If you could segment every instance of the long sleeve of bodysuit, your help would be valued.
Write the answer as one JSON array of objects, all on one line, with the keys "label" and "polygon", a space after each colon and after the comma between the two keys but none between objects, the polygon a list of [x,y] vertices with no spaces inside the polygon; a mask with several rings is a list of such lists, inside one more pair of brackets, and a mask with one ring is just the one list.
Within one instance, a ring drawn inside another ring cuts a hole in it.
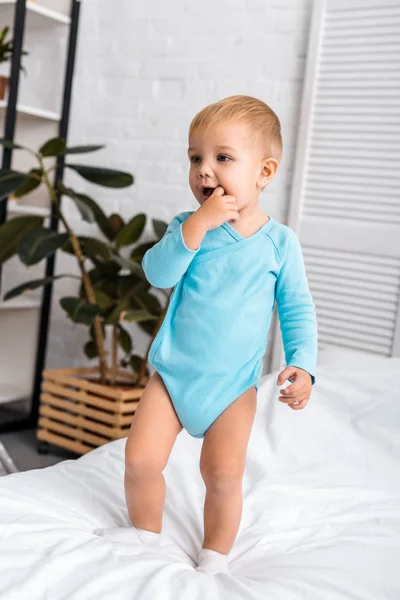
[{"label": "long sleeve of bodysuit", "polygon": [[318,334],[315,306],[310,292],[305,270],[305,266],[300,243],[296,234],[292,231],[287,243],[286,250],[276,283],[275,293],[287,367],[291,365],[307,371],[311,376],[313,386],[315,381],[318,346],[317,340]]},{"label": "long sleeve of bodysuit", "polygon": [[155,287],[160,288],[173,288],[186,271],[190,263],[200,248],[193,250],[187,247],[184,241],[182,230],[183,221],[185,220],[184,213],[181,213],[173,218],[164,234],[162,238],[144,254],[141,265],[150,284]]}]

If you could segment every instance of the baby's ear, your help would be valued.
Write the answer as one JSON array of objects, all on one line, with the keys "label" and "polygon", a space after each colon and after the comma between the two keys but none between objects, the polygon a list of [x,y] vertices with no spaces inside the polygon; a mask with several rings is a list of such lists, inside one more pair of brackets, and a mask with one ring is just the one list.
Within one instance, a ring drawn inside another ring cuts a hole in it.
[{"label": "baby's ear", "polygon": [[277,160],[271,157],[263,159],[262,166],[260,174],[261,179],[267,179],[267,183],[261,188],[261,192],[270,182],[274,177],[279,166],[279,164]]}]

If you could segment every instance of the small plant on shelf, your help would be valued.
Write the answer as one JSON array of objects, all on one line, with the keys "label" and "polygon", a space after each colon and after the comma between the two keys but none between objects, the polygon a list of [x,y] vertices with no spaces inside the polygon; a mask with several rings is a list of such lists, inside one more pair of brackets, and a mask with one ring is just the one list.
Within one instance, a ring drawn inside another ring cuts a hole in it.
[{"label": "small plant on shelf", "polygon": [[[9,26],[4,26],[0,33],[0,65],[3,63],[8,63],[12,59],[13,51],[13,40],[6,41],[6,37],[9,31]],[[6,94],[9,82],[9,77],[0,74],[0,99],[3,100]],[[21,63],[20,68],[26,76],[27,72]],[[21,55],[28,55],[28,52],[23,50]]]},{"label": "small plant on shelf", "polygon": [[[43,226],[44,216],[27,215],[12,218],[0,226],[0,265],[16,254],[26,266],[34,265],[60,251],[75,255],[81,275],[62,274],[29,281],[7,292],[3,300],[10,299],[25,292],[45,286],[58,279],[68,277],[80,279],[78,296],[67,296],[60,299],[60,303],[67,316],[74,322],[87,326],[89,335],[84,351],[88,359],[97,359],[100,383],[109,386],[118,385],[119,366],[133,371],[135,385],[141,388],[148,374],[147,361],[151,344],[164,318],[169,302],[169,294],[162,290],[166,300],[163,308],[156,296],[152,294],[141,264],[145,252],[162,238],[167,227],[166,223],[152,218],[156,239],[150,242],[139,242],[146,223],[146,214],[137,214],[126,223],[119,214],[113,213],[108,217],[92,198],[67,186],[60,180],[50,182],[50,174],[58,165],[46,166],[45,161],[50,157],[66,160],[66,156],[95,151],[104,146],[89,146],[67,147],[64,139],[54,138],[47,141],[36,151],[0,138],[0,145],[14,149],[25,150],[36,158],[38,165],[27,173],[5,168],[0,169],[0,203],[11,193],[17,198],[27,195],[41,185],[46,187],[56,214],[66,231],[58,232]],[[134,180],[131,174],[112,169],[65,162],[64,167],[72,170],[92,183],[111,188],[122,188],[131,185]],[[60,202],[62,196],[66,196],[74,202],[83,220],[97,225],[101,238],[79,235],[74,232],[65,215]],[[132,337],[124,326],[124,322],[134,322],[151,337],[144,358],[135,352]],[[106,327],[111,328],[111,352],[106,351]],[[124,356],[118,361],[119,347]],[[111,353],[111,369],[108,364]]]}]

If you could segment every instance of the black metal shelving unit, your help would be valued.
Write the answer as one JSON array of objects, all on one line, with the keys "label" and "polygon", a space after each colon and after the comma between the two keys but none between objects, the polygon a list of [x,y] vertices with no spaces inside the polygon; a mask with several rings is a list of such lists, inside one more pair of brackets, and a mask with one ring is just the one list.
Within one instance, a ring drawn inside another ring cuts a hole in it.
[{"label": "black metal shelving unit", "polygon": [[[43,288],[41,305],[34,379],[32,383],[32,395],[29,415],[0,424],[0,433],[35,428],[38,420],[42,371],[45,364],[52,293],[52,284]],[[4,137],[9,140],[14,141],[16,121],[20,66],[25,28],[27,7],[26,0],[16,0],[14,16],[13,33],[14,49],[12,59],[8,98],[4,130]],[[76,53],[80,6],[80,0],[71,0],[70,17],[64,79],[62,99],[61,115],[58,127],[58,136],[67,140],[69,121],[73,78]],[[12,149],[3,148],[2,168],[11,168],[12,158]],[[58,157],[54,180],[63,179],[64,167],[64,157]],[[45,276],[53,276],[55,268],[55,254],[46,260]],[[59,222],[52,204],[49,226],[53,231],[57,231]],[[0,204],[0,226],[7,218],[7,200],[3,200]],[[1,288],[1,269],[0,271],[0,290]]]}]

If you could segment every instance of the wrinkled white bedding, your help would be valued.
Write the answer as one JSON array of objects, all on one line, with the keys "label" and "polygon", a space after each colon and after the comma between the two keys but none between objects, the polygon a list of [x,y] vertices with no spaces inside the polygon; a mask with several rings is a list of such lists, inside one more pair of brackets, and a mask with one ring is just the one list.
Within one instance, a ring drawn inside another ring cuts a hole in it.
[{"label": "wrinkled white bedding", "polygon": [[218,599],[309,600],[400,600],[400,358],[391,359],[337,349],[321,352],[316,383],[306,409],[295,411],[278,401],[277,372],[264,377],[258,395],[258,408],[249,444],[243,487],[243,514],[239,532],[229,556],[232,576],[199,573],[193,569],[202,542],[204,489],[198,466],[202,441],[181,431],[165,470],[167,493],[163,524],[163,537],[159,551],[113,543],[92,533],[95,528],[129,525],[123,487],[125,438],[103,446],[76,460],[68,460],[51,467],[0,477],[0,598],[9,600],[110,599],[170,600]]}]

